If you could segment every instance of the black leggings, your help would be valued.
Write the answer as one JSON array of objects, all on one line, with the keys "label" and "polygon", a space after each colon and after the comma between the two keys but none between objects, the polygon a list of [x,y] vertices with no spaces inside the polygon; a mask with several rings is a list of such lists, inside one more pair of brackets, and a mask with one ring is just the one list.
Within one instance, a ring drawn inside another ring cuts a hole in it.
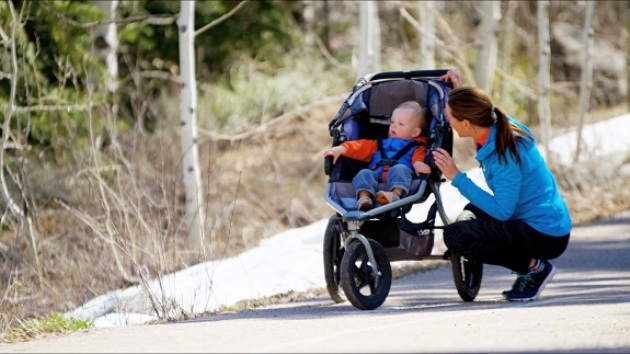
[{"label": "black leggings", "polygon": [[515,220],[499,221],[471,204],[467,204],[464,209],[473,212],[477,218],[452,223],[444,228],[444,241],[449,250],[472,260],[484,263],[502,266],[510,269],[520,274],[527,274],[531,258],[550,259],[558,257],[564,252],[568,244],[570,234],[560,237],[555,237],[539,232],[522,221]]}]

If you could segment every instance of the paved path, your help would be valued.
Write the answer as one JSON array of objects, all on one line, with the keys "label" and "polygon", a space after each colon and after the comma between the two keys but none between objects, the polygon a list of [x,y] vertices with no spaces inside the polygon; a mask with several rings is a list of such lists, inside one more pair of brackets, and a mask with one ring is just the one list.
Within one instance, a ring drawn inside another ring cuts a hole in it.
[{"label": "paved path", "polygon": [[630,210],[613,219],[574,228],[570,245],[565,254],[555,261],[559,271],[537,302],[511,303],[503,300],[499,292],[511,285],[514,275],[502,268],[486,265],[481,291],[475,301],[467,303],[460,300],[455,289],[448,264],[438,269],[394,280],[390,294],[382,306],[372,311],[359,311],[347,303],[335,304],[326,296],[233,314],[221,315],[184,322],[95,330],[15,344],[0,344],[0,352],[58,353],[143,352],[431,352],[505,352],[630,353]]}]

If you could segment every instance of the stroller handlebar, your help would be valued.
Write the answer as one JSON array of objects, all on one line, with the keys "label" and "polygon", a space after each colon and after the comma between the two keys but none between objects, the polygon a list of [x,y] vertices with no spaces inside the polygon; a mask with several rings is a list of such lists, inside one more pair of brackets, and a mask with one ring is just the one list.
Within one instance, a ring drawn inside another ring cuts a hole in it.
[{"label": "stroller handlebar", "polygon": [[401,71],[390,71],[374,73],[366,75],[364,78],[367,82],[376,80],[385,79],[407,79],[429,77],[440,77],[447,73],[449,69],[439,69],[437,70],[423,70]]}]

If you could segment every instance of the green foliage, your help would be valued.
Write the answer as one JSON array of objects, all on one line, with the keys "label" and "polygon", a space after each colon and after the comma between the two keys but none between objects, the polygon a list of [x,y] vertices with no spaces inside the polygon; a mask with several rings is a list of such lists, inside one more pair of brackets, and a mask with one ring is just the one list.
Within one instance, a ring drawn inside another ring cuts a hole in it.
[{"label": "green foliage", "polygon": [[[86,115],[76,111],[78,107],[84,107],[86,100],[87,71],[97,67],[93,72],[100,72],[100,65],[90,56],[91,28],[87,24],[104,17],[89,1],[57,1],[51,2],[25,1],[18,2],[17,15],[23,26],[16,29],[16,56],[18,60],[18,79],[15,103],[18,108],[13,114],[11,127],[16,137],[26,143],[38,146],[56,147],[67,145],[71,138],[87,131]],[[10,49],[7,45],[2,53],[2,72],[13,72]],[[3,97],[10,97],[10,83],[7,78],[0,87]],[[10,12],[2,10],[2,22],[11,25],[12,21]],[[11,33],[11,27],[3,27],[6,33]],[[2,108],[6,110],[6,102]]]},{"label": "green foliage", "polygon": [[[105,66],[90,52],[92,37],[98,21],[103,19],[103,14],[90,0],[70,1],[27,1],[17,2],[17,13],[23,25],[18,29],[16,44],[19,72],[15,104],[19,108],[12,117],[12,128],[25,143],[46,148],[54,153],[73,148],[67,143],[85,145],[90,126],[87,113],[88,80],[100,82]],[[119,122],[126,122],[117,128],[132,127],[141,122],[145,128],[155,125],[153,112],[142,108],[162,91],[170,91],[171,82],[162,77],[137,79],[144,72],[161,72],[176,76],[179,71],[179,36],[176,21],[180,8],[180,1],[120,1],[116,16],[122,20],[131,19],[118,25],[119,47],[119,74],[121,84],[116,98],[119,103]],[[278,54],[288,51],[297,40],[292,33],[299,33],[292,18],[301,5],[278,1],[250,1],[230,18],[200,33],[195,40],[196,47],[197,77],[200,82],[217,79],[225,74],[234,62],[244,58],[255,58],[271,65],[280,64]],[[195,28],[198,29],[218,19],[241,3],[235,0],[201,1],[195,3]],[[100,131],[105,104],[112,98],[93,90],[91,97],[93,127]],[[6,46],[0,52],[0,72],[12,73],[10,46]],[[7,2],[0,4],[0,18],[5,33],[11,33],[11,17]],[[7,98],[10,94],[10,80],[5,77],[0,83],[0,95]],[[147,16],[166,20],[162,25],[146,20]],[[0,108],[6,109],[6,101],[1,100]]]},{"label": "green foliage", "polygon": [[[243,131],[247,126],[260,124],[264,118],[270,118],[295,109],[300,106],[325,97],[349,92],[355,81],[353,70],[346,67],[331,67],[320,57],[313,57],[293,52],[279,57],[280,66],[272,67],[250,61],[241,61],[234,63],[230,75],[215,84],[204,85],[199,88],[199,98],[198,119],[200,126],[212,129]],[[326,79],[317,79],[319,74],[324,72],[328,74]]]},{"label": "green foliage", "polygon": [[36,67],[51,84],[58,80],[63,73],[59,69],[68,66],[78,77],[85,77],[85,71],[83,66],[85,57],[89,52],[91,39],[88,30],[80,25],[85,23],[102,19],[102,15],[89,1],[84,0],[80,1],[56,1],[52,2],[26,1],[20,6],[24,21],[23,32],[26,36],[26,43],[33,46],[37,53],[37,57],[28,59],[36,62]]},{"label": "green foliage", "polygon": [[[256,57],[262,60],[273,60],[286,49],[291,47],[294,39],[291,34],[297,29],[292,24],[291,15],[283,1],[258,0],[250,1],[230,18],[202,32],[195,39],[197,64],[197,77],[201,80],[216,77],[228,69],[232,61],[242,57]],[[124,62],[133,65],[123,69],[122,76],[126,70],[168,69],[172,71],[179,65],[179,48],[177,24],[158,26],[139,22],[120,27],[120,54],[127,58]],[[143,0],[139,1],[121,3],[119,14],[121,18],[146,15],[175,15],[179,13],[180,1],[153,1]],[[199,1],[195,3],[195,29],[197,30],[221,17],[238,5],[241,1]]]},{"label": "green foliage", "polygon": [[22,322],[20,326],[11,330],[3,337],[3,341],[13,343],[23,341],[27,341],[33,339],[39,335],[49,333],[56,333],[58,334],[79,331],[79,330],[92,328],[94,324],[93,320],[82,320],[74,318],[66,317],[58,313],[54,313],[48,317],[27,320]]}]

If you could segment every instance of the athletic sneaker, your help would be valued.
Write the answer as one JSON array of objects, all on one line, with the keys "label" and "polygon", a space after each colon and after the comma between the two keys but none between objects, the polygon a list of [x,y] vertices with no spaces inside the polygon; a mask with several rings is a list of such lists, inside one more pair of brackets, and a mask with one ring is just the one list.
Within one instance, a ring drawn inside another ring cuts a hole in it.
[{"label": "athletic sneaker", "polygon": [[538,270],[529,273],[524,275],[518,274],[511,290],[509,291],[504,291],[504,296],[510,301],[531,301],[536,300],[546,285],[552,278],[556,271],[556,267],[546,260],[541,260],[541,265]]},{"label": "athletic sneaker", "polygon": [[507,295],[513,290],[516,289],[518,282],[518,276],[519,274],[515,272],[512,272],[512,274],[517,274],[517,279],[514,281],[513,286],[512,288],[508,289],[502,291],[502,296],[507,299]]}]

